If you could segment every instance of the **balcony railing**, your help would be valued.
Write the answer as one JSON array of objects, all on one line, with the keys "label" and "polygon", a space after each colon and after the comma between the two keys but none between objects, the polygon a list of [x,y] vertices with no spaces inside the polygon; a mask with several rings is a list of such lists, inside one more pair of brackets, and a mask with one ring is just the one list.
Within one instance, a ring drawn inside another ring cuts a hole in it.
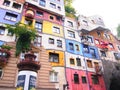
[{"label": "balcony railing", "polygon": [[24,55],[26,56],[23,58],[26,58],[22,60],[18,63],[17,67],[20,69],[18,70],[30,70],[38,72],[36,71],[40,69],[40,62],[35,60],[36,56],[33,54],[29,53]]},{"label": "balcony railing", "polygon": [[105,43],[105,42],[100,45],[100,46],[104,51],[108,51],[108,43]]},{"label": "balcony railing", "polygon": [[33,10],[32,9],[28,9],[27,11],[26,9],[25,16],[32,19],[33,19],[35,14]]}]

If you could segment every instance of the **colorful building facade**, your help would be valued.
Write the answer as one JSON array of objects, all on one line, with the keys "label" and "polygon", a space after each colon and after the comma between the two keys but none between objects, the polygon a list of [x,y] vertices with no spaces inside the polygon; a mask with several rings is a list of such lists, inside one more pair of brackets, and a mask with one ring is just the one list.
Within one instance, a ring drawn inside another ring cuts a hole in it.
[{"label": "colorful building facade", "polygon": [[[68,18],[70,17],[65,17],[64,4],[64,0],[1,0],[0,3],[0,46],[4,44],[14,47],[10,51],[11,55],[8,61],[4,63],[0,60],[0,86],[1,90],[16,90],[18,87],[18,80],[22,77],[18,77],[22,75],[26,77],[32,78],[31,75],[35,77],[32,79],[36,80],[34,87],[37,90],[109,90],[110,85],[111,81],[110,80],[116,73],[119,69],[120,51],[120,43],[118,39],[112,34],[110,30],[106,28],[104,23],[102,17],[98,16],[94,16],[88,17],[82,15],[78,16],[78,19]],[[35,40],[31,42],[33,47],[32,49],[33,53],[36,57],[35,61],[39,63],[35,64],[41,66],[40,70],[36,70],[36,72],[32,71],[24,71],[26,70],[21,71],[21,65],[19,68],[20,62],[25,59],[25,52],[21,53],[18,57],[15,57],[15,45],[17,40],[16,36],[11,34],[7,29],[7,25],[11,25],[13,26],[18,23],[21,23],[25,25],[29,25],[29,28],[36,29],[37,34]],[[5,55],[0,53],[0,57]],[[28,79],[27,84],[30,83]],[[3,53],[1,49],[0,50]]]}]

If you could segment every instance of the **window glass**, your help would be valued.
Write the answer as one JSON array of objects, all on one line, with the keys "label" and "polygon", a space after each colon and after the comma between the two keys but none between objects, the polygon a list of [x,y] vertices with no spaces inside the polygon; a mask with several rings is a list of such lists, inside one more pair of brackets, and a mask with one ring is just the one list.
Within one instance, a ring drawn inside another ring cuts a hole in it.
[{"label": "window glass", "polygon": [[57,47],[62,47],[62,41],[61,40],[57,40]]},{"label": "window glass", "polygon": [[59,62],[59,54],[53,53],[49,53],[49,61],[52,62]]},{"label": "window glass", "polygon": [[69,48],[70,50],[74,50],[74,48],[73,43],[69,43]]},{"label": "window glass", "polygon": [[49,44],[54,44],[54,39],[50,38],[49,39]]},{"label": "window glass", "polygon": [[6,14],[4,18],[7,20],[14,21],[18,20],[17,19],[17,15],[7,12],[6,13]]},{"label": "window glass", "polygon": [[78,74],[74,74],[74,82],[75,84],[79,84],[79,75]]}]

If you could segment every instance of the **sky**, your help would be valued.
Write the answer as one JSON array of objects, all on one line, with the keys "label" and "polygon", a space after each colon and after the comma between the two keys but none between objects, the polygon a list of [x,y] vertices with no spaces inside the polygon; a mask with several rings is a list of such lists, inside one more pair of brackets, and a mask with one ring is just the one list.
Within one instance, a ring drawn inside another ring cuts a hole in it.
[{"label": "sky", "polygon": [[102,17],[105,25],[107,28],[111,30],[114,35],[116,35],[116,29],[117,27],[120,23],[120,0],[74,0],[73,4],[72,4],[75,9],[76,10],[78,14],[83,15],[89,17],[89,16],[98,15]]}]

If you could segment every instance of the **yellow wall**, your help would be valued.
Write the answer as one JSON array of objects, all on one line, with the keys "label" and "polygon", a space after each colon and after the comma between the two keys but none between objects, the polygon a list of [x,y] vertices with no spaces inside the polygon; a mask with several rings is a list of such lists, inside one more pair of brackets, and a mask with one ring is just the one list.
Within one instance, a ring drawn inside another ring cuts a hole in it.
[{"label": "yellow wall", "polygon": [[49,56],[49,52],[54,53],[60,54],[59,55],[59,62],[58,63],[54,62],[50,62],[51,64],[51,66],[64,66],[64,52],[60,51],[48,50],[47,51]]},{"label": "yellow wall", "polygon": [[[34,28],[35,24],[35,19],[32,19],[32,21],[33,21],[31,26],[30,27]],[[25,21],[25,17],[23,16],[21,20],[21,23],[24,23]]]},{"label": "yellow wall", "polygon": [[[43,30],[42,28],[43,32],[44,33],[51,34],[57,36],[63,37],[63,30],[62,26],[46,21],[43,21]],[[53,32],[52,30],[53,26],[59,27],[60,29],[60,33],[58,34]]]}]

